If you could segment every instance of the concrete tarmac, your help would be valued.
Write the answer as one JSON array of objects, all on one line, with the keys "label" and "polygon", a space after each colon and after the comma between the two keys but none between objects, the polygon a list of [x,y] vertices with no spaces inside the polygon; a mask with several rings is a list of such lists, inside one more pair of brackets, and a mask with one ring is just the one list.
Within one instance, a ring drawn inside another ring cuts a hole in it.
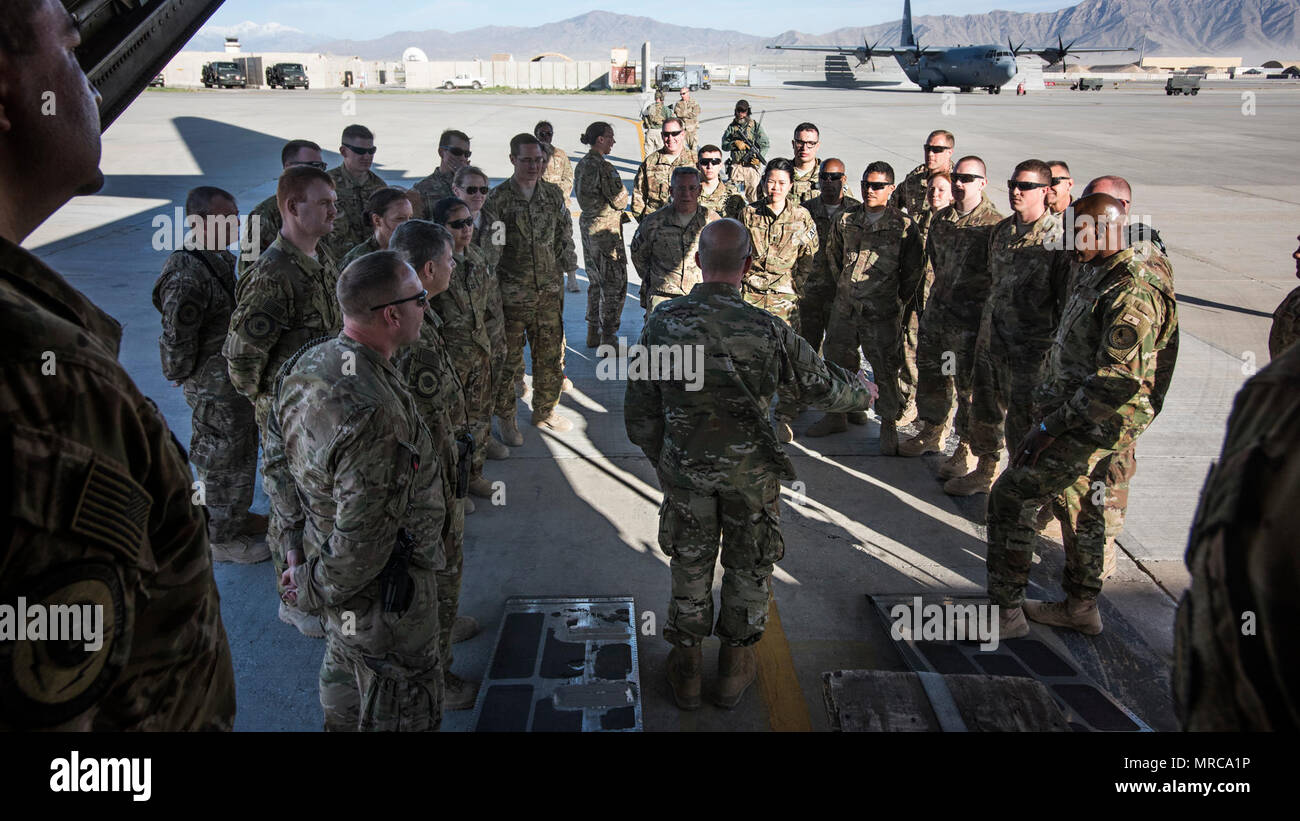
[{"label": "concrete tarmac", "polygon": [[[1069,162],[1077,188],[1101,173],[1123,174],[1134,186],[1133,211],[1158,227],[1174,261],[1182,330],[1181,356],[1165,411],[1141,439],[1119,574],[1106,584],[1105,600],[1133,629],[1140,652],[1169,665],[1175,603],[1187,583],[1182,557],[1200,486],[1220,446],[1233,395],[1253,370],[1266,364],[1270,312],[1293,286],[1296,190],[1284,176],[1300,117],[1300,95],[1294,85],[1210,88],[1195,98],[1169,97],[1153,86],[1080,95],[1055,89],[1022,97],[878,90],[716,88],[696,95],[703,109],[700,143],[719,140],[736,98],[748,98],[774,144],[767,156],[787,155],[793,126],[809,120],[821,127],[821,157],[841,157],[854,181],[871,160],[889,161],[900,177],[921,161],[921,146],[930,129],[945,128],[957,134],[956,154],[978,153],[989,164],[989,197],[1007,214],[1005,180],[1016,161],[1031,157]],[[776,618],[761,647],[760,681],[736,710],[681,713],[672,704],[662,672],[669,645],[658,636],[667,616],[668,562],[657,546],[658,491],[649,464],[623,433],[621,382],[598,379],[593,352],[583,347],[585,294],[566,295],[567,372],[576,387],[560,403],[575,431],[555,436],[524,425],[526,443],[505,462],[488,462],[486,476],[506,483],[503,506],[482,501],[467,523],[463,611],[482,621],[483,634],[456,647],[453,670],[478,679],[486,666],[507,596],[633,594],[644,631],[639,646],[646,730],[826,729],[820,673],[841,668],[905,669],[865,595],[945,590],[979,594],[984,584],[983,498],[952,500],[934,479],[939,457],[911,460],[876,456],[876,423],[821,440],[800,437],[817,413],[801,416],[790,451],[802,485],[782,492],[786,557],[775,571]],[[212,183],[234,192],[244,213],[273,191],[283,141],[307,137],[334,151],[343,126],[362,122],[377,133],[376,173],[407,187],[434,169],[438,132],[452,126],[472,136],[475,162],[497,182],[509,175],[508,139],[545,118],[555,123],[557,144],[576,162],[584,153],[577,137],[593,119],[612,122],[618,141],[611,159],[629,183],[642,157],[635,95],[362,94],[247,90],[168,91],[144,93],[104,136],[104,191],[69,203],[25,243],[126,326],[120,359],[144,392],[158,403],[181,442],[189,442],[190,416],[182,395],[161,376],[157,348],[159,321],[149,295],[167,251],[154,249],[160,219],[173,216],[191,186]],[[312,730],[321,726],[315,680],[323,645],[278,622],[271,567],[216,566],[239,684],[237,730]],[[1152,727],[1173,729],[1166,677],[1118,687]],[[1043,594],[1059,594],[1060,549],[1046,543],[1034,577]],[[634,342],[643,322],[631,268],[621,335]],[[467,730],[470,712],[446,713],[444,730]],[[705,687],[715,670],[710,642]]]}]

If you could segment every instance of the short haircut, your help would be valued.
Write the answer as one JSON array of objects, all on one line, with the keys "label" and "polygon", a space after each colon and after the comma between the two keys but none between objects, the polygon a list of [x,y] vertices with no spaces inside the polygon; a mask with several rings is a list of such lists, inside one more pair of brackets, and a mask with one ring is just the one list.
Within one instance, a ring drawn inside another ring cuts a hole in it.
[{"label": "short haircut", "polygon": [[813,131],[819,135],[820,133],[818,127],[814,124],[810,122],[803,122],[796,126],[793,133],[796,137],[800,132],[807,131]]},{"label": "short haircut", "polygon": [[[706,271],[733,274],[741,269],[747,256],[752,253],[752,239],[749,232],[742,223],[733,219],[725,218],[707,224],[701,233],[698,248],[700,267]],[[725,247],[718,247],[718,234],[735,236],[736,241]]]},{"label": "short haircut", "polygon": [[553,134],[554,132],[554,127],[550,121],[542,120],[538,121],[533,130],[534,136],[540,130],[544,127],[550,128]]},{"label": "short haircut", "polygon": [[1068,176],[1071,173],[1068,165],[1066,162],[1059,160],[1046,161],[1050,168],[1052,166],[1057,166],[1062,168]]},{"label": "short haircut", "polygon": [[1027,159],[1017,164],[1012,173],[1012,180],[1017,175],[1023,172],[1031,173],[1040,176],[1043,182],[1050,182],[1051,172],[1050,168],[1044,161],[1037,159]]},{"label": "short haircut", "polygon": [[232,204],[237,204],[235,197],[226,190],[213,186],[198,186],[188,192],[185,204],[185,212],[187,216],[194,215],[211,215],[214,200],[224,198]]},{"label": "short haircut", "polygon": [[700,148],[697,152],[697,157],[705,154],[706,153],[715,153],[721,155],[723,154],[722,149],[713,144],[708,144]]},{"label": "short haircut", "polygon": [[377,190],[368,198],[363,214],[363,222],[368,230],[372,225],[372,215],[382,217],[392,205],[404,200],[409,202],[406,190],[395,187],[385,187]]},{"label": "short haircut", "polygon": [[278,207],[282,214],[288,213],[288,204],[293,201],[304,200],[311,184],[318,181],[327,184],[331,190],[335,189],[334,181],[325,171],[309,166],[293,166],[283,171],[278,182],[276,195]]},{"label": "short haircut", "polygon": [[891,165],[883,161],[876,161],[869,164],[863,172],[862,179],[865,181],[871,173],[878,173],[884,175],[888,183],[893,184],[895,181],[895,172]]},{"label": "short haircut", "polygon": [[941,178],[946,180],[951,186],[952,180],[951,174],[947,171],[942,170],[931,173],[928,177],[926,182],[931,183],[937,179]]},{"label": "short haircut", "polygon": [[461,167],[456,173],[453,182],[456,187],[464,188],[468,178],[472,176],[477,176],[483,179],[486,184],[491,180],[486,173],[476,166],[470,165]]},{"label": "short haircut", "polygon": [[389,248],[402,256],[417,272],[432,260],[442,255],[447,247],[453,245],[453,238],[444,226],[425,220],[412,219],[405,222],[395,230],[390,240]]},{"label": "short haircut", "polygon": [[521,148],[527,145],[532,145],[537,146],[541,149],[540,141],[532,134],[524,133],[519,133],[510,139],[510,157],[517,157]]},{"label": "short haircut", "polygon": [[962,157],[953,164],[953,168],[955,169],[960,165],[968,161],[978,163],[982,176],[987,176],[987,168],[985,162],[978,155],[967,155]]},{"label": "short haircut", "polygon": [[43,0],[6,0],[3,13],[0,17],[0,54],[13,55],[25,55],[34,53],[37,46],[37,34],[34,26],[36,13],[43,5]]},{"label": "short haircut", "polygon": [[1083,196],[1095,192],[1095,187],[1100,183],[1108,183],[1122,197],[1116,197],[1117,199],[1132,200],[1131,186],[1125,178],[1115,175],[1104,175],[1089,182],[1084,191]]},{"label": "short haircut", "polygon": [[448,215],[457,208],[462,207],[469,211],[469,205],[459,198],[453,197],[447,197],[441,199],[434,204],[431,215],[432,221],[439,225],[445,225],[448,220]]},{"label": "short haircut", "polygon": [[699,184],[702,178],[700,171],[694,166],[681,165],[673,168],[670,178],[670,187],[675,186],[679,176],[689,175],[694,176],[697,184]]},{"label": "short haircut", "polygon": [[439,138],[439,148],[446,148],[450,146],[450,140],[454,139],[468,144],[471,143],[470,137],[462,131],[454,129],[447,129],[442,132]]},{"label": "short haircut", "polygon": [[794,176],[794,170],[793,163],[788,159],[781,157],[777,157],[770,160],[764,169],[763,176],[765,178],[773,171],[785,171],[793,182]]},{"label": "short haircut", "polygon": [[590,123],[580,138],[580,142],[584,145],[594,146],[597,140],[603,137],[608,132],[613,132],[611,124],[605,121],[596,121]]},{"label": "short haircut", "polygon": [[667,128],[670,123],[676,123],[680,128],[684,128],[684,123],[680,118],[676,117],[670,117],[665,119],[661,127],[661,130]]},{"label": "short haircut", "polygon": [[321,151],[320,146],[311,140],[295,139],[286,143],[282,150],[281,154],[282,166],[286,166],[290,161],[294,157],[301,151],[305,149]]},{"label": "short haircut", "polygon": [[955,136],[949,131],[940,129],[931,132],[927,137],[927,144],[936,137],[939,136],[945,137],[949,145],[955,147]]},{"label": "short haircut", "polygon": [[359,140],[374,140],[374,135],[372,131],[363,125],[353,124],[345,128],[342,133],[342,141],[345,142],[352,139]]},{"label": "short haircut", "polygon": [[384,250],[363,255],[348,265],[339,276],[336,286],[336,296],[345,317],[366,321],[370,319],[374,307],[403,297],[398,291],[405,276],[406,263],[400,254],[390,250]]}]

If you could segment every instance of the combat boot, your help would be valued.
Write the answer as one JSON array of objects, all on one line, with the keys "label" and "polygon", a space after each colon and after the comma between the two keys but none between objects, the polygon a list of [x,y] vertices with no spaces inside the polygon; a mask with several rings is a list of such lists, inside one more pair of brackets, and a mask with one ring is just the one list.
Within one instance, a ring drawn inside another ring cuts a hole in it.
[{"label": "combat boot", "polygon": [[677,706],[683,710],[694,710],[700,708],[702,701],[702,647],[698,645],[691,647],[682,647],[674,646],[670,651],[667,662],[667,676]]},{"label": "combat boot", "polygon": [[261,536],[267,533],[269,525],[269,518],[265,515],[254,513],[250,511],[246,514],[241,532],[243,535],[254,536]]},{"label": "combat boot", "polygon": [[313,638],[323,638],[325,634],[319,617],[301,611],[281,601],[278,613],[279,620],[294,627],[305,636]]},{"label": "combat boot", "polygon": [[1031,619],[1039,623],[1053,626],[1069,628],[1088,635],[1096,635],[1102,633],[1102,625],[1097,599],[1080,599],[1067,594],[1067,600],[1059,602],[1046,602],[1028,599],[1024,603],[1025,614]]},{"label": "combat boot", "polygon": [[515,416],[513,414],[508,417],[498,417],[500,434],[503,443],[511,447],[518,447],[524,445],[524,438],[518,428]]},{"label": "combat boot", "polygon": [[448,671],[444,674],[443,709],[448,710],[463,710],[472,709],[475,705],[479,687],[479,682],[467,681]]},{"label": "combat boot", "polygon": [[225,541],[210,543],[213,562],[227,562],[241,564],[255,564],[269,559],[271,554],[265,540],[242,534]]},{"label": "combat boot", "polygon": [[570,392],[573,390],[574,386],[571,380],[564,374],[561,387],[562,392]]},{"label": "combat boot", "polygon": [[946,480],[964,476],[970,472],[974,466],[971,462],[971,454],[969,446],[965,441],[961,441],[952,455],[942,463],[938,473],[940,478]]},{"label": "combat boot", "polygon": [[493,491],[493,483],[481,475],[472,477],[469,482],[469,493],[480,498],[491,498]]},{"label": "combat boot", "polygon": [[879,449],[880,455],[889,456],[899,456],[899,448],[896,422],[881,420]]},{"label": "combat boot", "polygon": [[1063,535],[1060,522],[1056,519],[1050,503],[1045,503],[1036,516],[1036,529],[1041,537],[1063,544]]},{"label": "combat boot", "polygon": [[586,339],[586,347],[591,348],[597,347],[600,343],[600,331],[598,326],[592,324],[588,324]]},{"label": "combat boot", "polygon": [[947,481],[944,485],[944,491],[950,495],[959,496],[969,496],[984,493],[988,493],[996,477],[999,459],[997,455],[980,457],[974,470],[967,474]]},{"label": "combat boot", "polygon": [[1117,568],[1117,548],[1115,540],[1112,537],[1106,540],[1104,551],[1103,566],[1100,576],[1100,580],[1104,581],[1114,574]]},{"label": "combat boot", "polygon": [[869,421],[869,414],[865,411],[853,411],[845,414],[847,422],[856,425],[866,425]]},{"label": "combat boot", "polygon": [[846,415],[842,413],[825,413],[822,418],[809,427],[804,435],[808,437],[816,438],[847,431]]},{"label": "combat boot", "polygon": [[511,455],[508,447],[493,437],[489,436],[485,449],[485,455],[487,459],[494,460],[505,460]]},{"label": "combat boot", "polygon": [[734,708],[739,703],[745,692],[755,679],[757,667],[755,650],[753,646],[739,647],[723,644],[719,652],[719,675],[715,700],[716,705],[728,709]]},{"label": "combat boot", "polygon": [[947,435],[946,426],[922,422],[922,432],[916,436],[900,444],[898,448],[898,455],[910,457],[920,456],[927,453],[942,452]]},{"label": "combat boot", "polygon": [[573,426],[571,422],[555,411],[552,411],[545,415],[540,415],[536,412],[532,413],[531,424],[538,427],[544,427],[558,433],[563,433],[572,430]]},{"label": "combat boot", "polygon": [[789,421],[777,418],[774,422],[774,428],[778,441],[782,443],[789,443],[793,441],[793,431]]},{"label": "combat boot", "polygon": [[480,632],[480,625],[478,621],[472,617],[459,615],[454,620],[450,633],[450,643],[454,644],[462,642],[472,638]]},{"label": "combat boot", "polygon": [[1028,624],[1022,606],[1012,608],[999,608],[999,628],[997,636],[999,641],[1027,636],[1029,632]]},{"label": "combat boot", "polygon": [[576,293],[580,291],[580,289],[575,271],[567,273],[567,282],[566,287],[567,291]]}]

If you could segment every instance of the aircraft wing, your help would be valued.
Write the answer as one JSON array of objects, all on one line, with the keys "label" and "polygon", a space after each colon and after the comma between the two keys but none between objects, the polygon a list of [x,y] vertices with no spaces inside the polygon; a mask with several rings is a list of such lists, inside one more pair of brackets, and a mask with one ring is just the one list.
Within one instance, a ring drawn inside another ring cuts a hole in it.
[{"label": "aircraft wing", "polygon": [[[868,48],[863,45],[853,46],[825,45],[767,45],[766,49],[816,52],[838,54],[849,56],[856,56],[864,60],[870,57],[879,56],[893,56],[899,54],[911,54],[918,50],[914,47],[903,47],[899,48],[872,46]],[[943,49],[925,48],[926,56],[941,53]]]}]

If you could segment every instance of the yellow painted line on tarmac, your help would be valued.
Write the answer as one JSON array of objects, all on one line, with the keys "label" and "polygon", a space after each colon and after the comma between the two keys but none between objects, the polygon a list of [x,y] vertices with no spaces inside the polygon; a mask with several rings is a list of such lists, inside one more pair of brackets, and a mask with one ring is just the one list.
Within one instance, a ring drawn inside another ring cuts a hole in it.
[{"label": "yellow painted line on tarmac", "polygon": [[767,625],[762,640],[755,645],[757,660],[757,682],[767,709],[771,730],[778,732],[811,732],[812,728],[806,701],[795,671],[789,644],[783,629],[777,605],[774,596],[770,602]]}]

